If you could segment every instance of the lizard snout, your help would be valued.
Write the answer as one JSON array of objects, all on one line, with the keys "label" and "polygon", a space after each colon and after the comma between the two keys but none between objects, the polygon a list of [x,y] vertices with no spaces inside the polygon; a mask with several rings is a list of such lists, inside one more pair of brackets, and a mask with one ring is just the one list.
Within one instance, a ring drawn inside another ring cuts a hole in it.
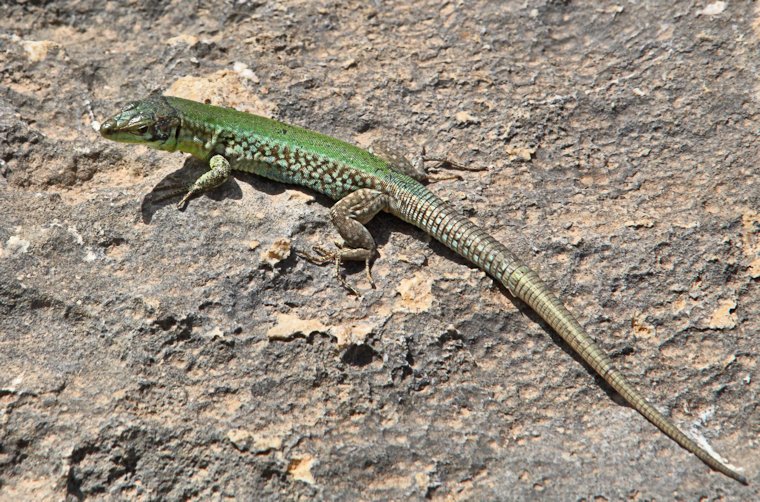
[{"label": "lizard snout", "polygon": [[103,122],[100,126],[100,135],[108,137],[116,128],[116,121],[113,117]]},{"label": "lizard snout", "polygon": [[115,131],[117,124],[115,118],[110,118],[101,124],[99,131],[102,136],[107,137]]}]

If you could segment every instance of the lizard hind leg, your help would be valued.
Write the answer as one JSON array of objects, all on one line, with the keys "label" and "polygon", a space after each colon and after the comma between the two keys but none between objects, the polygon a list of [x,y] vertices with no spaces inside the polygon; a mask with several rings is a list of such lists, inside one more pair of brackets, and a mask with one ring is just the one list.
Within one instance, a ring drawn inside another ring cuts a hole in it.
[{"label": "lizard hind leg", "polygon": [[411,161],[394,146],[384,140],[376,140],[372,142],[369,152],[388,163],[388,167],[395,171],[406,175],[422,183],[428,181],[428,174],[424,166],[424,155],[415,156]]},{"label": "lizard hind leg", "polygon": [[[481,171],[486,169],[479,167],[470,167],[447,158],[432,157],[427,155],[424,146],[419,153],[410,159],[400,152],[393,146],[384,140],[375,140],[370,147],[370,152],[388,163],[388,167],[395,171],[406,175],[422,183],[433,182],[455,179],[463,179],[459,174],[440,174],[439,171],[444,167],[459,171]],[[429,168],[425,168],[425,162],[435,162],[436,164]]]},{"label": "lizard hind leg", "polygon": [[340,266],[345,261],[365,261],[365,272],[369,283],[374,289],[374,284],[370,271],[370,261],[374,256],[376,247],[374,240],[365,226],[375,215],[389,206],[389,198],[387,194],[373,189],[359,189],[344,197],[332,207],[330,213],[332,222],[345,242],[335,251],[329,251],[320,246],[315,246],[314,251],[318,256],[301,253],[303,257],[317,264],[335,263],[337,279],[347,289],[356,295],[361,296],[356,289],[349,285],[340,273]]}]

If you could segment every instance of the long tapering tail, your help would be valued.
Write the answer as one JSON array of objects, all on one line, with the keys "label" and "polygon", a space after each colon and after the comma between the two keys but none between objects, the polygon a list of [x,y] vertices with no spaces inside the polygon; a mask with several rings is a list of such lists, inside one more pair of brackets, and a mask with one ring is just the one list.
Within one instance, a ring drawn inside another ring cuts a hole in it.
[{"label": "long tapering tail", "polygon": [[406,177],[393,183],[391,212],[400,218],[418,227],[498,280],[515,296],[525,302],[559,334],[565,342],[636,410],[648,420],[685,449],[692,453],[712,468],[744,484],[748,484],[747,479],[710,454],[682,432],[628,383],[620,372],[614,368],[611,360],[584,330],[573,315],[568,311],[535,272],[523,263],[501,243],[421,185]]}]

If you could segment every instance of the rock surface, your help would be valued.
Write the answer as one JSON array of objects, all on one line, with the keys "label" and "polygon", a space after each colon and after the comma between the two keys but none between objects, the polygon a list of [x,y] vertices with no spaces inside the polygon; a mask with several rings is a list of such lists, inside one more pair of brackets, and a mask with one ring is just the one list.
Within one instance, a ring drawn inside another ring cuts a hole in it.
[{"label": "rock surface", "polygon": [[[548,1],[400,2],[114,2],[64,1],[3,3],[0,24],[0,500],[41,500],[102,498],[165,499],[490,500],[752,499],[760,485],[760,293],[760,119],[760,12],[755,2],[578,2]],[[685,429],[746,470],[749,488],[711,471],[626,406],[518,301],[511,300],[493,281],[420,232],[384,214],[369,225],[380,246],[373,273],[379,289],[369,289],[360,266],[347,267],[348,279],[366,294],[357,300],[338,285],[332,267],[316,267],[294,253],[337,237],[327,219],[329,200],[312,193],[242,175],[178,212],[171,201],[156,202],[155,188],[176,179],[191,182],[204,166],[183,156],[106,142],[96,132],[97,124],[126,102],[157,90],[273,116],[366,146],[377,137],[483,168],[433,187],[537,268],[637,387]]]}]

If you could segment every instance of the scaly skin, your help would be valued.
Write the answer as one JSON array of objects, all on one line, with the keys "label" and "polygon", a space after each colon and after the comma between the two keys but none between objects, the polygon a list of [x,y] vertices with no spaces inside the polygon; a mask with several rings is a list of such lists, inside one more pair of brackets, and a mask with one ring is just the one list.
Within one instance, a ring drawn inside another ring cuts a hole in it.
[{"label": "scaly skin", "polygon": [[364,226],[377,212],[385,210],[421,229],[498,280],[515,296],[525,302],[538,314],[612,387],[635,409],[663,432],[710,467],[746,485],[746,478],[700,447],[643,398],[613,366],[612,362],[538,276],[501,243],[459,213],[410,176],[414,174],[410,166],[395,158],[393,162],[331,137],[262,117],[173,97],[166,97],[154,94],[144,100],[129,104],[120,113],[103,123],[100,134],[115,141],[143,144],[160,150],[185,152],[209,162],[211,169],[191,186],[181,205],[191,196],[224,183],[232,169],[252,173],[281,182],[309,187],[339,202],[331,209],[331,217],[346,244],[341,250],[333,253],[318,249],[325,261],[335,260],[337,267],[344,260],[362,260],[368,264],[375,251],[374,242]]}]

